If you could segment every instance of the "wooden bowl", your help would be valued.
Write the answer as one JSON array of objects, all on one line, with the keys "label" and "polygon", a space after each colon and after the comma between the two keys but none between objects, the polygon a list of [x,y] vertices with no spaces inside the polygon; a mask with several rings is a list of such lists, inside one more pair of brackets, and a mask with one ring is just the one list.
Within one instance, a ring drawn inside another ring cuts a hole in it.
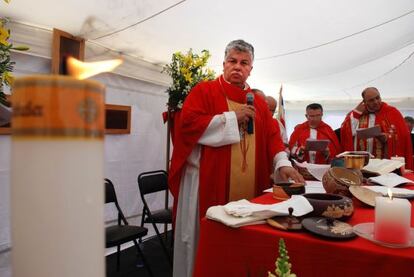
[{"label": "wooden bowl", "polygon": [[287,183],[282,183],[274,184],[273,187],[273,197],[276,199],[284,200],[289,199],[292,195],[301,194],[305,193],[305,184],[303,183],[293,183],[285,182]]},{"label": "wooden bowl", "polygon": [[308,217],[320,217],[318,216],[342,220],[346,220],[350,218],[353,214],[354,209],[352,200],[345,196],[333,194],[325,193],[307,193],[302,195],[309,201],[313,208],[313,211],[305,216]]},{"label": "wooden bowl", "polygon": [[360,186],[362,182],[363,177],[360,171],[339,167],[332,167],[327,171],[323,177],[322,182],[324,188],[327,193],[338,194],[351,197],[351,193],[349,191],[349,186],[353,185]]}]

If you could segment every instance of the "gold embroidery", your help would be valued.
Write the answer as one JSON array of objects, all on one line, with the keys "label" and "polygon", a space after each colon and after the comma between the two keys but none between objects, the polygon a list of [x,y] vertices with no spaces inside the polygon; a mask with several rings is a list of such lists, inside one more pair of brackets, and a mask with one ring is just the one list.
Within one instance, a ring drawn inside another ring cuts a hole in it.
[{"label": "gold embroidery", "polygon": [[[229,197],[229,201],[239,200],[244,198],[249,200],[255,196],[255,134],[247,134],[247,124],[243,124],[239,127],[241,139],[240,142],[232,145],[231,150],[231,167],[230,176]],[[229,111],[234,111],[244,104],[239,103],[227,100]]]}]

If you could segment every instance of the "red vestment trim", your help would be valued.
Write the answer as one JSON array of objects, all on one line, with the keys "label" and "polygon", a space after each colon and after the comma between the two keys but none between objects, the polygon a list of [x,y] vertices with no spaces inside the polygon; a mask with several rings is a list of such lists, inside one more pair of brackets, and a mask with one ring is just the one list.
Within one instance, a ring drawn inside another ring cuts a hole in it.
[{"label": "red vestment trim", "polygon": [[[382,101],[382,105],[379,111],[375,113],[375,125],[381,126],[381,131],[389,135],[391,130],[395,133],[387,139],[387,145],[388,153],[385,153],[385,158],[389,158],[394,155],[405,157],[406,168],[413,169],[413,165],[411,141],[410,134],[401,113],[394,107]],[[344,151],[350,151],[354,150],[354,137],[352,136],[351,113],[357,120],[361,115],[351,110],[346,117],[341,127],[341,141]],[[357,144],[358,149],[359,151],[359,146]]]},{"label": "red vestment trim", "polygon": [[[330,153],[330,159],[334,158],[338,154],[342,152],[342,148],[335,133],[329,125],[322,121],[316,129],[317,131],[317,139],[328,139],[331,141],[328,145]],[[298,147],[302,146],[305,147],[306,141],[310,136],[310,128],[309,123],[306,121],[300,124],[295,127],[294,131],[291,136],[289,142],[289,146],[291,150],[297,143]],[[327,162],[323,155],[319,150],[316,154],[315,161],[316,164],[326,164]],[[304,161],[309,162],[309,157],[308,153],[305,153]]]},{"label": "red vestment trim", "polygon": [[[176,204],[178,195],[181,178],[188,157],[214,116],[228,111],[226,96],[233,101],[241,103],[246,103],[246,94],[250,89],[244,90],[228,83],[221,76],[213,81],[203,82],[194,87],[186,99],[179,120],[175,122],[176,133],[169,177],[169,185]],[[204,216],[208,207],[215,205],[222,205],[227,203],[228,199],[230,177],[231,145],[227,145],[219,147],[212,147],[202,145],[201,150],[199,177],[199,201],[200,217]],[[275,155],[284,149],[280,136],[280,132],[272,122],[272,117],[264,100],[256,96],[254,103],[256,111],[254,122],[255,126],[256,154],[255,188],[256,195],[260,195],[262,191],[270,186],[270,175],[272,171],[272,162]]]}]

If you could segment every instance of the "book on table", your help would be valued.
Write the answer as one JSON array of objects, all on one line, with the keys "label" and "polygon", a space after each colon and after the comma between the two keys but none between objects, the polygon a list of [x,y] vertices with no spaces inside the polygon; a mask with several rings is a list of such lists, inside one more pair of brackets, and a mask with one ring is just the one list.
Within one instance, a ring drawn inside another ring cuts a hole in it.
[{"label": "book on table", "polygon": [[369,128],[360,128],[356,130],[356,136],[361,139],[366,139],[376,137],[381,135],[382,134],[380,126],[377,125]]},{"label": "book on table", "polygon": [[360,170],[364,173],[369,173],[377,175],[383,175],[392,172],[397,169],[401,168],[404,164],[404,163],[398,160],[382,159],[370,159],[368,164]]},{"label": "book on table", "polygon": [[329,140],[325,139],[307,139],[306,141],[305,150],[310,151],[324,151],[327,147],[329,143]]}]

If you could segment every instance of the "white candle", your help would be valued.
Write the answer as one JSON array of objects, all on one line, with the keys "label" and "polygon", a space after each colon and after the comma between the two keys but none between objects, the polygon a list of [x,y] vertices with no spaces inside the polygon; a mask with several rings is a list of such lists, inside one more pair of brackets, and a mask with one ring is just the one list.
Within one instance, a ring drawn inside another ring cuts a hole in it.
[{"label": "white candle", "polygon": [[374,238],[379,241],[396,244],[406,244],[409,242],[410,238],[411,210],[411,203],[406,199],[393,198],[391,197],[376,197],[375,213]]},{"label": "white candle", "polygon": [[16,80],[12,101],[13,105],[12,130],[11,220],[12,230],[12,270],[15,277],[29,276],[34,277],[57,276],[62,277],[77,276],[100,277],[105,276],[104,243],[104,226],[103,143],[104,108],[104,86],[94,81],[80,81],[73,78],[55,75],[27,77]]}]

